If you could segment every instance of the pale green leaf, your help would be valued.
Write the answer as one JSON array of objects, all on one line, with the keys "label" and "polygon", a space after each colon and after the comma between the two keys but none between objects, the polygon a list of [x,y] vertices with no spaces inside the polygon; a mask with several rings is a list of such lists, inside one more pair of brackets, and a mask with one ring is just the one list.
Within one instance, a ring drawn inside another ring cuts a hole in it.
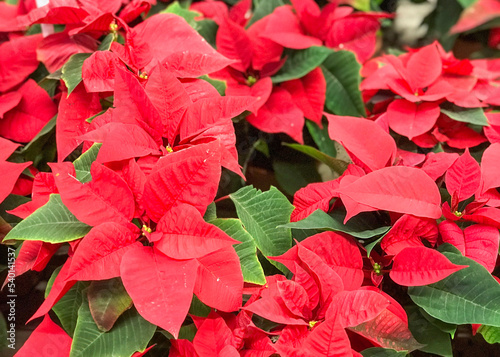
[{"label": "pale green leaf", "polygon": [[[273,186],[269,191],[263,192],[251,186],[247,186],[230,195],[236,207],[237,213],[245,228],[255,241],[258,248],[266,257],[282,255],[292,247],[291,229],[277,226],[289,223],[291,213],[294,208],[283,194]],[[286,273],[287,270],[280,264],[271,260],[270,262]]]},{"label": "pale green leaf", "polygon": [[[71,336],[73,336],[77,321],[79,309],[84,299],[84,290],[88,287],[88,282],[79,281],[54,305],[52,309],[59,319],[65,331]],[[53,273],[47,284],[45,295],[47,297],[53,285],[54,281],[61,269],[59,266]]]},{"label": "pale green leaf", "polygon": [[68,96],[82,80],[82,67],[85,60],[92,55],[89,53],[76,53],[71,56],[67,62],[63,65],[61,78],[65,83],[68,90]]},{"label": "pale green leaf", "polygon": [[24,220],[15,226],[7,235],[4,239],[21,240],[31,240],[42,241],[50,243],[60,243],[72,241],[82,237],[90,231],[91,227],[77,220],[75,216],[67,209],[62,202],[59,194],[51,194],[48,202],[43,206],[38,209]]},{"label": "pale green leaf", "polygon": [[283,227],[298,229],[317,229],[343,232],[358,238],[366,239],[386,233],[391,228],[388,226],[377,226],[377,222],[372,219],[372,214],[360,214],[352,218],[345,224],[343,222],[346,213],[338,209],[329,214],[323,211],[318,209],[302,220],[285,224]]},{"label": "pale green leaf", "polygon": [[228,219],[216,219],[209,222],[215,225],[221,229],[234,239],[242,243],[234,245],[235,250],[239,257],[244,280],[246,282],[262,285],[266,283],[264,272],[257,256],[257,244],[253,237],[243,228],[242,222],[238,219]]},{"label": "pale green leaf", "polygon": [[315,46],[302,50],[290,50],[284,55],[287,57],[286,61],[279,71],[272,77],[273,83],[280,83],[282,82],[300,78],[304,76],[316,68],[332,53],[331,49],[321,46]]},{"label": "pale green leaf", "polygon": [[150,323],[140,316],[135,307],[123,313],[110,331],[104,332],[98,329],[92,317],[88,303],[85,299],[78,312],[78,319],[74,334],[73,341],[71,348],[70,357],[104,356],[111,357],[119,357],[130,356],[137,351],[143,351],[152,337],[157,327]]},{"label": "pale green leaf", "polygon": [[360,72],[361,66],[357,61],[355,55],[349,51],[337,51],[328,56],[321,66],[327,85],[325,106],[331,112],[336,115],[353,116],[357,117],[366,116],[364,105],[359,87],[361,81]]},{"label": "pale green leaf", "polygon": [[413,301],[430,315],[447,323],[460,324],[482,324],[500,327],[500,285],[482,265],[461,255],[456,248],[448,244],[443,244],[437,249],[442,253],[453,263],[459,265],[466,265],[470,267],[458,271],[438,282],[430,285],[409,288],[408,293]]},{"label": "pale green leaf", "polygon": [[482,126],[489,126],[487,119],[482,108],[465,108],[459,107],[455,105],[448,105],[441,108],[441,112],[445,114],[452,119],[458,121],[470,124]]},{"label": "pale green leaf", "polygon": [[96,159],[100,148],[102,144],[100,143],[95,143],[89,149],[73,162],[75,169],[76,173],[76,177],[79,181],[83,183],[91,181],[92,178],[90,172],[91,165]]}]

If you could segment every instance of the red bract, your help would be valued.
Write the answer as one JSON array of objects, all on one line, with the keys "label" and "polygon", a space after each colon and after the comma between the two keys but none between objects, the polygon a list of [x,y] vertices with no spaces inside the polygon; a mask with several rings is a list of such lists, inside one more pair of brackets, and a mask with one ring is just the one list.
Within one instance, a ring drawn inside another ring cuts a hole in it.
[{"label": "red bract", "polygon": [[443,279],[455,272],[466,267],[453,264],[445,257],[441,253],[429,248],[423,247],[407,247],[400,251],[394,258],[393,265],[390,274],[391,279],[398,284],[406,286],[419,286],[431,284]]},{"label": "red bract", "polygon": [[353,8],[349,7],[339,6],[335,3],[328,4],[321,9],[313,0],[293,0],[291,6],[284,6],[276,8],[272,14],[266,28],[264,36],[285,47],[296,49],[303,49],[324,44],[328,47],[353,51],[362,63],[372,56],[375,50],[376,38],[376,33],[380,26],[379,19],[390,17],[390,15],[379,13],[369,13],[353,12]]},{"label": "red bract", "polygon": [[2,202],[11,192],[16,182],[23,171],[25,169],[31,164],[31,162],[27,162],[23,164],[18,164],[6,161],[13,152],[14,152],[18,145],[6,139],[0,138],[0,169],[3,174],[2,175],[3,183],[0,188],[0,202]]},{"label": "red bract", "polygon": [[302,78],[285,82],[279,86],[273,87],[270,76],[276,72],[285,61],[280,59],[283,47],[265,38],[266,28],[269,21],[269,15],[253,24],[246,30],[241,26],[227,18],[221,19],[219,29],[217,33],[217,48],[222,54],[237,61],[229,66],[226,70],[213,74],[214,78],[220,78],[227,81],[226,95],[246,95],[255,97],[257,101],[248,109],[253,113],[246,118],[251,124],[263,131],[271,133],[284,132],[298,142],[302,142],[302,129],[304,125],[304,117],[320,123],[326,94],[326,83],[321,70],[317,68]]}]

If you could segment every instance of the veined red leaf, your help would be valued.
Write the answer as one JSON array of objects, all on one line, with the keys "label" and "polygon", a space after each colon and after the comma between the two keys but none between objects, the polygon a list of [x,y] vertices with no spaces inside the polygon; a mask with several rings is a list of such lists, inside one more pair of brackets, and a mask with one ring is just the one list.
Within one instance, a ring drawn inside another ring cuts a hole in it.
[{"label": "veined red leaf", "polygon": [[[340,187],[341,199],[343,194],[344,195],[361,204],[373,207],[374,210],[378,209],[401,213],[406,213],[421,217],[436,219],[441,216],[441,208],[440,210],[441,197],[438,188],[432,179],[420,169],[407,167],[400,167],[396,166],[384,168],[368,174],[358,179],[353,183],[345,187]],[[351,217],[348,210],[347,220]]]},{"label": "veined red leaf", "polygon": [[16,91],[12,91],[0,96],[0,119],[3,119],[4,114],[6,113],[17,106],[20,102],[22,98],[22,94]]},{"label": "veined red leaf", "polygon": [[[185,59],[178,61],[173,61],[173,55],[182,56],[184,51],[188,55],[198,55],[199,59],[204,59],[204,61],[196,61],[196,66],[190,69],[189,73],[185,70],[182,76],[196,77],[219,70],[233,62],[217,52],[181,17],[173,14],[164,13],[152,16],[133,28],[136,34],[136,41],[140,41],[148,44],[153,58],[164,63],[173,63],[186,64]],[[146,72],[150,72],[157,61],[152,60],[150,64],[145,67]],[[163,34],[169,34],[168,38]],[[218,64],[214,67],[214,62]],[[168,68],[171,70],[177,68]]]},{"label": "veined red leaf", "polygon": [[2,172],[2,183],[0,186],[0,203],[10,194],[22,172],[29,166],[33,163],[32,162],[28,162],[20,164],[10,162],[6,161],[0,161],[0,172]]},{"label": "veined red leaf", "polygon": [[469,6],[462,12],[458,21],[450,30],[450,34],[455,34],[463,32],[472,29],[481,25],[498,16],[500,12],[500,5],[497,1],[493,0],[480,0],[473,3]]},{"label": "veined red leaf", "polygon": [[[261,298],[245,306],[243,309],[256,314],[271,321],[288,325],[301,325],[306,326],[308,325],[304,318],[299,315],[295,315],[287,306],[283,300],[279,291],[277,283],[280,281],[269,282],[269,280],[265,289],[261,294]],[[287,280],[281,275],[282,281]]]},{"label": "veined red leaf", "polygon": [[236,136],[232,120],[228,118],[222,118],[214,123],[194,133],[190,136],[185,138],[179,142],[178,146],[187,145],[189,146],[204,143],[218,139],[221,144],[221,166],[222,166],[234,172],[244,178],[244,177],[241,171],[241,167],[238,163],[238,154],[236,148]]},{"label": "veined red leaf", "polygon": [[41,351],[45,354],[55,357],[67,357],[70,353],[72,341],[71,337],[59,326],[51,320],[48,314],[46,314],[43,320],[31,334],[28,339],[18,351],[17,350],[16,356],[20,357],[27,356],[33,356],[40,355]]},{"label": "veined red leaf", "polygon": [[163,128],[162,135],[167,138],[169,143],[173,145],[175,137],[178,133],[180,122],[185,111],[192,103],[190,98],[183,85],[172,73],[168,71],[162,66],[157,66],[150,75],[145,87],[146,92],[151,102],[157,110],[160,116]]},{"label": "veined red leaf", "polygon": [[9,139],[20,142],[30,142],[57,112],[57,108],[46,91],[42,88],[32,79],[28,79],[17,91],[22,94],[22,98],[17,106],[4,114],[3,119],[0,120],[0,136]]},{"label": "veined red leaf", "polygon": [[92,163],[91,169],[92,181],[84,185],[76,179],[73,165],[67,162],[50,164],[54,174],[56,183],[63,202],[74,215],[82,222],[94,226],[107,222],[114,222],[128,224],[133,217],[135,209],[135,204],[133,195],[130,189],[120,176],[108,168],[96,162]]},{"label": "veined red leaf", "polygon": [[332,318],[326,320],[318,325],[308,336],[304,342],[302,347],[303,351],[309,355],[325,357],[348,357],[352,356],[352,353],[350,341],[344,328],[338,319]]},{"label": "veined red leaf", "polygon": [[336,319],[344,327],[353,327],[374,318],[386,308],[390,303],[390,301],[380,294],[376,292],[368,290],[354,290],[352,291],[344,291],[339,293],[333,297],[329,308],[326,313],[325,319]]},{"label": "veined red leaf", "polygon": [[320,295],[319,308],[316,313],[316,318],[321,319],[323,318],[330,304],[332,297],[344,289],[343,282],[339,275],[316,254],[308,249],[298,244],[298,255],[307,269],[305,270],[309,270],[316,281],[320,289]]},{"label": "veined red leaf", "polygon": [[381,247],[387,255],[396,255],[404,248],[412,246],[424,246],[422,239],[426,239],[433,245],[435,245],[438,237],[438,229],[435,220],[415,217],[411,215],[405,215],[398,219],[391,229],[383,238],[381,242]]},{"label": "veined red leaf", "polygon": [[426,155],[426,159],[424,163],[421,168],[427,174],[435,181],[440,177],[445,174],[448,169],[455,161],[459,156],[457,153],[448,153],[444,152],[436,153],[431,152]]},{"label": "veined red leaf", "polygon": [[199,357],[194,349],[194,347],[191,341],[183,339],[173,339],[170,341],[171,345],[168,357]]},{"label": "veined red leaf", "polygon": [[142,128],[151,135],[151,136],[158,145],[162,145],[162,139],[163,129],[161,117],[158,111],[149,98],[145,90],[136,78],[127,70],[123,70],[117,67],[117,73],[115,77],[114,114],[117,118],[121,116],[131,119],[135,119]]},{"label": "veined red leaf", "polygon": [[199,258],[220,249],[229,247],[240,242],[233,239],[220,229],[213,225],[205,222],[197,209],[190,205],[185,204],[181,204],[171,209],[169,213],[162,218],[158,223],[155,238],[151,240],[155,243],[155,247],[168,256],[175,259],[182,259]]},{"label": "veined red leaf", "polygon": [[167,257],[153,247],[134,245],[122,258],[120,269],[122,281],[135,306],[140,314],[148,321],[166,330],[177,338],[181,326],[189,310],[196,278],[197,264],[196,260],[177,261]]},{"label": "veined red leaf", "polygon": [[272,92],[269,98],[259,110],[257,115],[251,114],[247,117],[248,122],[257,128],[268,133],[276,133],[283,132],[299,143],[303,143],[302,130],[305,120],[302,112],[293,102],[291,95],[284,89],[279,87],[275,87]]},{"label": "veined red leaf", "polygon": [[73,54],[80,53],[91,53],[97,50],[98,46],[96,40],[87,34],[78,34],[70,37],[67,32],[63,31],[49,35],[40,42],[37,48],[37,57],[39,61],[43,63],[50,73],[54,72],[62,67],[69,59]]},{"label": "veined red leaf", "polygon": [[227,312],[238,310],[242,304],[243,276],[241,270],[240,261],[233,247],[221,249],[197,259],[199,267],[194,292],[199,299],[208,306]]},{"label": "veined red leaf", "polygon": [[318,304],[321,296],[320,287],[312,275],[312,273],[309,273],[298,264],[296,262],[295,267],[293,281],[299,284],[304,288],[306,292],[308,297],[308,301],[305,306],[308,309],[312,312]]},{"label": "veined red leaf", "polygon": [[482,265],[491,273],[495,267],[498,255],[499,241],[499,233],[497,228],[488,225],[478,224],[467,227],[463,232],[456,223],[447,220],[439,223],[439,229],[443,242],[452,244],[465,256],[474,260]]},{"label": "veined red leaf", "polygon": [[69,95],[63,91],[60,101],[56,129],[56,138],[58,153],[58,161],[62,162],[83,140],[78,137],[85,133],[89,125],[86,120],[102,110],[98,94],[87,93],[82,85],[78,85]]},{"label": "veined red leaf", "polygon": [[115,78],[117,69],[118,67],[125,70],[124,64],[121,62],[115,54],[109,51],[97,51],[84,61],[82,68],[82,79],[85,87],[88,92],[101,92],[114,91]]},{"label": "veined red leaf", "polygon": [[[147,132],[138,125],[112,122],[100,127],[81,136],[81,140],[96,142],[102,142],[103,144],[100,149],[96,160],[101,163],[105,163],[146,156],[152,154],[160,154],[159,146]],[[123,145],[124,141],[128,145]]]},{"label": "veined red leaf", "polygon": [[196,352],[199,357],[218,357],[224,355],[220,352],[227,346],[232,346],[233,342],[233,335],[231,330],[227,325],[223,318],[212,312],[201,324],[198,328],[197,332],[193,340],[193,345]]},{"label": "veined red leaf", "polygon": [[218,140],[206,144],[202,144],[176,152],[170,153],[158,161],[156,170],[150,174],[145,185],[144,196],[146,210],[150,218],[157,222],[173,207],[178,204],[185,203],[190,204],[203,214],[208,206],[213,200],[216,194],[220,177],[220,148]]},{"label": "veined red leaf", "polygon": [[326,94],[326,82],[322,70],[318,67],[301,78],[281,83],[281,87],[285,89],[291,94],[293,102],[297,105],[304,114],[305,117],[321,125]]},{"label": "veined red leaf", "polygon": [[31,73],[35,71],[39,63],[36,53],[36,49],[39,43],[43,38],[41,34],[36,35],[15,37],[9,41],[3,42],[0,46],[0,53],[2,53],[0,60],[0,92],[5,92],[23,82]]},{"label": "veined red leaf", "polygon": [[308,295],[305,289],[301,285],[294,281],[285,280],[277,282],[277,286],[280,296],[290,312],[297,316],[304,317],[304,307],[308,305],[309,301]]},{"label": "veined red leaf", "polygon": [[387,116],[390,128],[396,132],[409,138],[410,140],[417,136],[424,134],[433,128],[440,114],[440,109],[438,104],[434,102],[423,102],[419,104],[408,101],[404,99],[396,99],[387,107]]},{"label": "veined red leaf", "polygon": [[42,271],[54,254],[63,244],[55,244],[39,241],[24,241],[20,249],[16,259],[15,270],[15,275],[18,276],[29,270]]},{"label": "veined red leaf", "polygon": [[303,188],[299,189],[294,196],[293,204],[295,208],[291,215],[290,220],[291,222],[295,222],[304,219],[317,209],[320,209],[325,212],[328,212],[330,206],[330,202],[333,198],[338,196],[336,191],[339,187],[339,182],[335,180],[318,183],[312,183]]},{"label": "veined red leaf", "polygon": [[393,264],[390,274],[391,279],[399,285],[410,286],[420,286],[432,284],[443,279],[457,271],[467,266],[459,266],[452,263],[443,255],[439,252],[433,249],[425,247],[407,247],[402,250],[394,257]]},{"label": "veined red leaf", "polygon": [[339,116],[323,113],[327,118],[329,123],[328,130],[330,138],[339,142],[352,154],[371,170],[376,170],[392,164],[397,152],[396,145],[392,137],[374,122],[362,118]]},{"label": "veined red leaf", "polygon": [[500,161],[500,143],[493,143],[485,150],[481,159],[481,174],[483,182],[482,189],[482,193],[492,188],[500,187],[500,169],[498,165]]},{"label": "veined red leaf", "polygon": [[456,194],[459,202],[463,201],[471,197],[479,188],[481,181],[481,170],[479,165],[475,159],[470,155],[468,149],[466,149],[464,154],[457,159],[447,171],[445,177],[445,181],[448,192],[453,195]]},{"label": "veined red leaf", "polygon": [[88,234],[82,239],[72,258],[72,262],[67,280],[102,280],[109,279],[120,276],[120,265],[122,257],[135,245],[141,245],[135,241],[139,236],[139,231],[136,226],[132,225],[126,226],[112,222],[106,222],[92,228]]},{"label": "veined red leaf", "polygon": [[487,225],[493,226],[500,229],[500,209],[492,207],[483,207],[478,209],[471,214],[464,214],[461,218],[465,220]]},{"label": "veined red leaf", "polygon": [[229,19],[225,18],[220,21],[216,37],[216,42],[217,48],[220,53],[228,58],[237,60],[238,61],[229,65],[244,74],[250,66],[252,61],[252,46],[251,41],[243,27],[238,25]]},{"label": "veined red leaf", "polygon": [[302,29],[298,17],[293,12],[292,7],[288,6],[281,6],[276,8],[269,18],[265,30],[261,36],[265,38],[273,41],[287,48],[300,49],[304,49],[313,46],[321,46],[323,42],[319,39],[305,34]]},{"label": "veined red leaf", "polygon": [[224,96],[226,97],[221,97],[201,99],[195,102],[189,107],[188,107],[180,124],[180,136],[182,140],[202,129],[204,129],[222,119],[230,119],[240,114],[250,107],[255,102],[254,98],[246,96]]},{"label": "veined red leaf", "polygon": [[420,88],[425,88],[430,86],[441,75],[443,66],[441,56],[435,43],[421,48],[417,51],[411,54],[406,66],[406,74],[408,78],[408,81],[413,90]]},{"label": "veined red leaf", "polygon": [[345,290],[354,290],[360,287],[363,281],[364,274],[362,270],[363,264],[361,253],[358,247],[352,238],[334,232],[326,231],[309,237],[300,243],[300,246],[308,249],[316,254],[331,268],[341,277]]},{"label": "veined red leaf", "polygon": [[412,335],[408,327],[408,319],[405,311],[398,302],[388,295],[374,287],[364,287],[361,289],[375,291],[383,296],[391,302],[386,309],[385,309],[373,319],[353,327],[349,327],[349,330],[354,332],[364,337],[376,345],[401,351],[403,350],[410,351],[423,347]]}]

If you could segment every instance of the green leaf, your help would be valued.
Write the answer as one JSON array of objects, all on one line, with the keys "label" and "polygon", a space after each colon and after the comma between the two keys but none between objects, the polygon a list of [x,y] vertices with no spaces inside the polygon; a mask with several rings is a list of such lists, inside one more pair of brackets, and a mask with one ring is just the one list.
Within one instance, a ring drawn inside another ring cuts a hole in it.
[{"label": "green leaf", "polygon": [[55,137],[56,120],[57,116],[54,116],[27,145],[22,148],[20,152],[24,157],[26,161],[33,161],[34,166],[37,166],[41,163],[49,162],[54,160],[56,154]]},{"label": "green leaf", "polygon": [[262,285],[266,284],[265,274],[257,256],[257,244],[253,237],[243,228],[243,223],[238,219],[231,218],[227,219],[216,219],[209,222],[213,224],[221,229],[234,239],[242,242],[239,244],[235,244],[234,247],[239,257],[244,280],[246,282]]},{"label": "green leaf", "polygon": [[[283,254],[292,247],[291,229],[277,226],[289,223],[290,216],[294,208],[283,194],[273,186],[269,191],[263,192],[251,186],[247,186],[230,195],[235,205],[237,213],[245,228],[255,241],[258,248],[265,256],[277,256]],[[281,264],[271,260],[270,262],[284,272],[288,270]]]},{"label": "green leaf", "polygon": [[191,27],[196,28],[198,22],[194,21],[195,17],[202,15],[198,12],[189,10],[189,9],[184,8],[180,5],[178,1],[176,1],[171,4],[164,10],[159,13],[171,13],[179,16],[185,19],[186,21]]},{"label": "green leaf", "polygon": [[471,124],[482,126],[489,126],[487,119],[482,108],[465,108],[459,107],[455,105],[442,105],[441,112],[445,114],[454,120]]},{"label": "green leaf", "polygon": [[204,75],[198,78],[204,80],[211,84],[219,93],[222,96],[224,96],[227,85],[226,86],[226,81],[214,79],[209,77],[208,75]]},{"label": "green leaf", "polygon": [[321,181],[321,177],[318,172],[314,161],[308,159],[308,161],[300,161],[296,160],[292,161],[285,161],[277,160],[273,161],[273,168],[275,175],[275,177],[282,189],[289,195],[294,195],[295,192],[313,182]]},{"label": "green leaf", "polygon": [[[203,317],[207,317],[211,311],[211,308],[199,300],[199,298],[195,295],[193,295],[189,311],[189,314],[192,315]],[[169,334],[171,337],[168,338],[173,338],[173,336]]]},{"label": "green leaf", "polygon": [[254,9],[252,18],[250,20],[247,25],[247,28],[251,26],[252,24],[266,16],[272,13],[276,7],[282,6],[286,4],[281,0],[265,0],[259,2]]},{"label": "green leaf", "polygon": [[457,0],[463,8],[466,8],[472,5],[478,1],[479,0]]},{"label": "green leaf", "polygon": [[7,346],[8,345],[7,334],[7,330],[11,329],[7,327],[7,323],[3,315],[4,314],[0,314],[0,349]]},{"label": "green leaf", "polygon": [[[53,310],[59,319],[65,331],[71,336],[73,336],[77,321],[79,309],[84,299],[84,291],[88,286],[88,282],[79,281],[53,306]],[[61,269],[59,266],[53,273],[47,284],[45,292],[45,298],[48,296],[55,280]]]},{"label": "green leaf", "polygon": [[397,351],[392,349],[388,349],[384,348],[374,347],[375,348],[370,348],[366,349],[363,351],[361,353],[363,357],[402,357],[407,355],[407,353],[403,351]]},{"label": "green leaf", "polygon": [[322,152],[311,146],[292,143],[290,144],[284,142],[284,145],[294,149],[307,155],[325,164],[332,169],[332,170],[340,175],[347,169],[348,163],[344,161],[330,156]]},{"label": "green leaf", "polygon": [[90,285],[87,292],[90,310],[93,318],[99,330],[105,332],[111,330],[118,318],[127,310],[132,306],[132,300],[126,291],[120,279],[118,278],[114,278],[112,279],[97,281],[93,281]]},{"label": "green leaf", "polygon": [[460,324],[482,324],[500,327],[500,285],[483,266],[468,258],[462,256],[456,248],[448,244],[443,244],[437,249],[442,253],[453,263],[459,265],[468,265],[469,267],[461,270],[436,283],[425,286],[415,287],[410,287],[408,292],[412,300],[430,315],[447,323]]},{"label": "green leaf", "polygon": [[417,341],[425,345],[425,346],[419,349],[424,352],[435,354],[445,357],[453,357],[450,335],[447,333],[442,331],[431,323],[422,315],[419,307],[414,305],[406,307],[406,311],[408,316],[408,322],[410,331]]},{"label": "green leaf", "polygon": [[489,344],[500,343],[500,327],[496,327],[484,325],[480,326],[477,332],[481,334],[485,340],[485,341],[489,343]]},{"label": "green leaf", "polygon": [[208,19],[204,19],[196,22],[196,26],[195,28],[200,35],[213,47],[215,48],[216,46],[216,34],[218,29],[218,25],[212,20]]},{"label": "green leaf", "polygon": [[273,83],[280,83],[286,81],[303,77],[317,67],[333,52],[331,49],[321,46],[314,46],[303,50],[288,50],[283,54],[287,58],[284,64],[281,68],[272,78]]},{"label": "green leaf", "polygon": [[9,232],[5,238],[7,240],[33,240],[42,241],[50,243],[60,243],[72,241],[82,237],[90,231],[91,227],[77,220],[75,216],[67,209],[62,202],[59,194],[51,194],[48,202],[43,206],[38,209],[24,220],[18,224]]},{"label": "green leaf", "polygon": [[62,74],[61,78],[65,83],[68,90],[68,96],[82,80],[82,70],[83,62],[92,55],[89,53],[76,53],[70,57],[70,59],[66,62],[62,68]]},{"label": "green leaf", "polygon": [[144,351],[153,335],[157,327],[150,323],[140,316],[135,308],[128,310],[121,316],[113,327],[109,332],[100,331],[96,325],[92,317],[87,300],[85,299],[80,308],[78,314],[78,319],[74,334],[73,341],[71,348],[70,357],[103,356],[130,356],[137,351]]},{"label": "green leaf", "polygon": [[208,205],[207,209],[203,217],[203,219],[207,222],[209,222],[216,219],[217,217],[217,213],[216,206],[215,202],[213,202],[209,205]]},{"label": "green leaf", "polygon": [[73,162],[75,169],[76,173],[76,177],[79,181],[83,183],[91,181],[92,178],[90,173],[90,169],[91,165],[96,159],[100,148],[102,144],[100,143],[96,143],[84,153],[77,159]]},{"label": "green leaf", "polygon": [[338,115],[353,116],[357,117],[366,116],[364,105],[359,87],[361,81],[360,72],[361,66],[357,61],[354,54],[349,51],[337,51],[330,54],[326,59],[321,66],[324,74],[327,86],[325,106],[331,112]]},{"label": "green leaf", "polygon": [[7,213],[7,211],[12,210],[16,208],[22,204],[26,203],[30,201],[30,199],[26,197],[18,195],[10,194],[4,201],[0,203],[0,217],[4,219],[8,224],[14,225],[22,221],[22,219],[16,216]]},{"label": "green leaf", "polygon": [[115,39],[116,34],[110,33],[104,38],[98,48],[99,51],[109,51],[112,43]]},{"label": "green leaf", "polygon": [[332,157],[337,157],[337,151],[335,147],[335,142],[329,138],[328,129],[326,122],[323,122],[323,128],[321,128],[315,123],[307,119],[306,125],[315,143],[318,147],[321,152]]},{"label": "green leaf", "polygon": [[387,232],[391,227],[387,226],[377,227],[373,219],[369,219],[374,216],[368,214],[360,214],[350,219],[344,226],[343,221],[345,217],[345,213],[340,210],[336,210],[329,214],[319,209],[316,210],[303,220],[286,224],[282,226],[284,227],[296,229],[317,229],[344,232],[360,239],[367,239]]}]

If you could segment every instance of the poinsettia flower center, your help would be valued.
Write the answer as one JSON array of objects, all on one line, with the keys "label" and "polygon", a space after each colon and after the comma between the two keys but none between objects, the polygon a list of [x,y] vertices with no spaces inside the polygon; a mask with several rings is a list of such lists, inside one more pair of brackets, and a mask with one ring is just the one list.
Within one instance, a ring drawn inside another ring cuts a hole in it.
[{"label": "poinsettia flower center", "polygon": [[250,74],[247,78],[246,83],[248,86],[252,86],[256,83],[258,79],[255,77],[251,75]]},{"label": "poinsettia flower center", "polygon": [[112,33],[116,33],[118,30],[118,25],[114,19],[110,24],[109,27],[109,31]]},{"label": "poinsettia flower center", "polygon": [[374,264],[373,262],[373,271],[378,275],[382,275],[382,269],[381,265],[375,262]]},{"label": "poinsettia flower center", "polygon": [[320,321],[309,321],[309,328],[311,329]]}]

